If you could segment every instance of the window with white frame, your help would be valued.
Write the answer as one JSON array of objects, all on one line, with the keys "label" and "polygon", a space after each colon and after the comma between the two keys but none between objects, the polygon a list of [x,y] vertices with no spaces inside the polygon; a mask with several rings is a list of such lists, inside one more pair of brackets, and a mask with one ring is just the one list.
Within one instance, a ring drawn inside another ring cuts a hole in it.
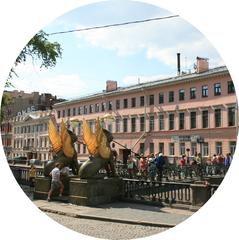
[{"label": "window with white frame", "polygon": [[215,151],[217,155],[220,154],[222,154],[222,142],[216,142],[216,147]]}]

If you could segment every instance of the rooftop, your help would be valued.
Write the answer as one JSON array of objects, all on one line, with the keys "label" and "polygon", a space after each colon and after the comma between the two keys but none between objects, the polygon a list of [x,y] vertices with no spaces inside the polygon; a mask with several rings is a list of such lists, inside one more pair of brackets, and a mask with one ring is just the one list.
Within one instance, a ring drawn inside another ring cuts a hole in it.
[{"label": "rooftop", "polygon": [[130,91],[136,91],[142,89],[156,87],[154,86],[167,85],[174,84],[178,82],[192,80],[202,79],[206,77],[215,75],[220,74],[229,74],[228,70],[226,66],[220,66],[208,70],[208,71],[201,73],[195,73],[183,74],[173,77],[156,80],[148,82],[141,83],[127,86],[128,87],[118,87],[117,90],[107,92],[104,90],[100,92],[93,94],[86,95],[75,99],[63,101],[64,102],[54,104],[54,106],[59,106],[69,104],[76,103],[80,101],[85,101],[91,99],[98,98],[104,96],[115,94],[119,94],[124,93]]}]

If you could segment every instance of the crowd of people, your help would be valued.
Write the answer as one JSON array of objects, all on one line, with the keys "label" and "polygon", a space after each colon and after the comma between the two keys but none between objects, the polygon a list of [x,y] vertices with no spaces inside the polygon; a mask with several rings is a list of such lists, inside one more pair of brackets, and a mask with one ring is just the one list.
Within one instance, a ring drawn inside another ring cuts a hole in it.
[{"label": "crowd of people", "polygon": [[142,153],[138,158],[134,155],[129,155],[127,161],[127,168],[129,176],[129,178],[133,178],[136,174],[137,175],[145,179],[149,178],[147,177],[149,176],[152,181],[156,180],[161,181],[162,179],[163,168],[165,164],[165,156],[161,153],[157,153],[159,154],[151,154],[145,157]]},{"label": "crowd of people", "polygon": [[[151,154],[147,156],[142,155],[129,155],[127,161],[127,169],[129,178],[139,177],[143,179],[147,179],[161,181],[163,176],[163,172],[165,165],[168,161],[166,156],[161,153]],[[232,157],[231,153],[226,154],[226,157],[219,153],[218,155],[214,154],[212,157],[202,158],[202,155],[200,153],[196,153],[193,157],[189,157],[184,154],[179,158],[175,162],[177,167],[182,168],[185,166],[197,166],[206,165],[206,170],[207,172],[211,165],[212,171],[216,173],[216,167],[223,167],[227,170],[230,166],[232,161]]]},{"label": "crowd of people", "polygon": [[205,163],[207,165],[222,165],[227,168],[229,168],[232,160],[232,156],[231,153],[227,153],[225,157],[221,154],[215,154],[211,157],[207,157],[206,159],[203,159],[200,153],[196,153],[191,159],[184,154],[179,161],[179,165],[181,166],[190,165],[197,165]]}]

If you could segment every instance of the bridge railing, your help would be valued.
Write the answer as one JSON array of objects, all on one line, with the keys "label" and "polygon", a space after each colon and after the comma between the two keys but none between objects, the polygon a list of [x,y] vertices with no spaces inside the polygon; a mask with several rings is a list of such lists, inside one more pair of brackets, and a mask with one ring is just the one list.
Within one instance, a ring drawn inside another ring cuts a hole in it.
[{"label": "bridge railing", "polygon": [[[29,183],[29,173],[30,167],[29,165],[13,164],[9,164],[11,170],[15,178],[19,184],[28,185]],[[42,176],[43,174],[43,167],[41,166],[37,166],[35,167],[36,171],[36,176]]]},{"label": "bridge railing", "polygon": [[[228,169],[223,164],[219,165],[220,164],[214,165],[208,165],[204,164],[200,165],[201,164],[195,165],[189,165],[181,166],[174,164],[168,164],[164,166],[162,174],[163,178],[163,180],[168,181],[190,180],[201,180],[204,178],[214,176],[224,176],[226,173]],[[118,176],[125,178],[139,179],[149,180],[150,176],[149,171],[146,171],[146,175],[142,176],[139,169],[137,168],[133,169],[133,174],[130,176],[127,169],[127,165],[125,164],[118,164],[120,163],[116,164],[116,172]],[[157,179],[157,175],[156,173],[155,180]]]},{"label": "bridge railing", "polygon": [[187,206],[190,208],[196,207],[200,207],[206,203],[215,192],[219,185],[215,184],[206,184],[203,182],[188,183],[178,182],[161,182],[145,180],[129,179],[124,179],[124,191],[123,200],[127,201],[152,204],[160,205],[164,205],[165,203],[170,205],[175,204],[182,204]]},{"label": "bridge railing", "polygon": [[[123,168],[116,171],[123,179],[123,194],[122,199],[125,201],[130,201],[151,204],[158,204],[160,205],[165,203],[170,205],[175,204],[183,204],[189,207],[194,206],[202,206],[214,193],[217,189],[219,185],[217,184],[211,184],[206,181],[191,180],[185,179],[180,181],[176,179],[174,182],[173,180],[167,181],[163,180],[162,182],[158,181],[152,181],[148,179],[129,179],[127,176],[127,168],[120,166]],[[19,184],[28,185],[29,183],[29,174],[30,166],[22,165],[10,165],[13,174]],[[36,176],[43,176],[43,166],[36,166]]]}]

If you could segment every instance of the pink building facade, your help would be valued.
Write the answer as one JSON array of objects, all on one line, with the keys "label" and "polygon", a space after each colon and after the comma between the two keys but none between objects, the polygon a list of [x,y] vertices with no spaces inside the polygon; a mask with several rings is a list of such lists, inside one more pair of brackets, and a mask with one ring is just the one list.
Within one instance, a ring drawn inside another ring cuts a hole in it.
[{"label": "pink building facade", "polygon": [[[135,85],[123,88],[117,87],[117,82],[111,81],[107,81],[105,91],[77,99],[55,104],[54,107],[58,124],[62,119],[71,123],[71,127],[77,135],[82,136],[82,122],[83,118],[88,120],[93,131],[94,129],[95,120],[98,116],[104,120],[103,124],[105,128],[112,132],[115,141],[120,144],[115,144],[115,148],[119,154],[119,159],[125,159],[130,152],[129,149],[136,153],[142,153],[146,154],[162,152],[169,157],[178,157],[185,153],[192,156],[200,152],[205,158],[214,154],[219,154],[234,153],[236,145],[236,141],[238,121],[237,101],[234,86],[228,70],[225,66],[219,67],[212,69],[208,69],[206,63],[201,63],[203,67],[200,71],[200,60],[207,61],[204,59],[198,59],[198,64],[196,72],[191,74],[183,74],[170,78]],[[78,158],[84,160],[88,156],[86,147],[82,144],[77,146]]]}]

